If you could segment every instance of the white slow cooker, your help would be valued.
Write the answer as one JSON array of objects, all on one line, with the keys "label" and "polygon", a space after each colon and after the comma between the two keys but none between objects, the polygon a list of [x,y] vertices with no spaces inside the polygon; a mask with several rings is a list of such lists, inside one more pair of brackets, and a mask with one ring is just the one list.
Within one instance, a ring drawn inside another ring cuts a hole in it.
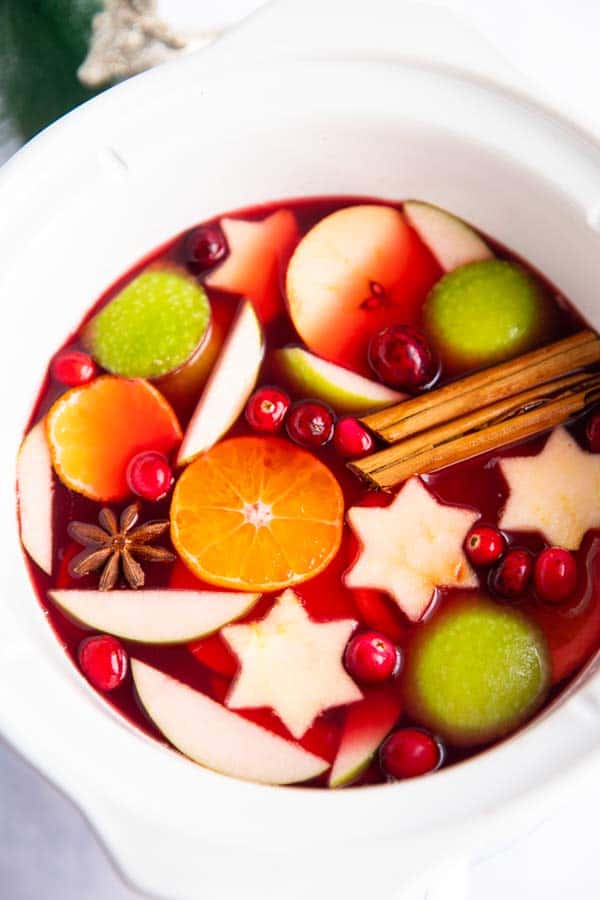
[{"label": "white slow cooker", "polygon": [[341,193],[423,198],[449,208],[525,256],[570,296],[592,323],[600,324],[600,146],[560,116],[530,99],[512,74],[483,42],[442,10],[390,0],[278,0],[213,47],[129,81],[66,117],[27,146],[0,171],[0,249],[2,440],[0,448],[4,485],[0,499],[0,532],[4,546],[0,608],[0,731],[18,750],[80,804],[128,880],[147,893],[170,900],[334,897],[361,900],[375,893],[388,898],[461,895],[447,868],[517,834],[558,807],[567,793],[600,776],[600,678],[590,666],[568,698],[515,737],[465,763],[407,783],[334,792],[268,787],[235,781],[199,767],[133,729],[94,694],[67,659],[39,607],[27,577],[17,536],[13,476],[16,451],[48,357],[103,289],[143,254],[183,228],[216,213],[265,200],[295,196]]}]

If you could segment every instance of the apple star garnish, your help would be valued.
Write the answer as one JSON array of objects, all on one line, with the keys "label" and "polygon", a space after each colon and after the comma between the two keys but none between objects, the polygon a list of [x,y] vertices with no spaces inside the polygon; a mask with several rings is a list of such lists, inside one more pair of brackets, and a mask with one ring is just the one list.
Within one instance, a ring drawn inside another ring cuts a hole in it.
[{"label": "apple star garnish", "polygon": [[576,551],[588,529],[600,528],[600,456],[584,451],[564,428],[560,427],[553,431],[541,452],[534,456],[500,459],[500,468],[511,490],[499,524],[502,529],[520,531],[540,531],[549,543]]},{"label": "apple star garnish", "polygon": [[223,218],[220,223],[229,247],[229,256],[205,280],[209,286],[239,294],[252,300],[260,320],[264,325],[276,317],[283,308],[278,276],[278,264],[292,248],[299,236],[295,216],[289,210],[280,210],[259,221],[248,221],[237,219]]},{"label": "apple star garnish", "polygon": [[372,588],[388,592],[408,618],[416,623],[429,607],[437,587],[475,588],[478,584],[478,580],[464,553],[463,544],[467,533],[479,517],[477,512],[462,507],[448,506],[436,501],[418,477],[409,480],[387,508],[353,507],[348,512],[348,520],[360,541],[362,549],[356,562],[346,576],[346,584],[352,588]]},{"label": "apple star garnish", "polygon": [[241,669],[226,700],[226,705],[231,709],[271,707],[295,738],[301,738],[317,716],[325,709],[352,703],[362,699],[362,693],[344,669],[342,661],[345,646],[357,623],[351,620],[341,620],[324,623],[312,622],[293,589],[286,589],[264,619],[245,625],[227,626],[220,633],[239,659]]}]

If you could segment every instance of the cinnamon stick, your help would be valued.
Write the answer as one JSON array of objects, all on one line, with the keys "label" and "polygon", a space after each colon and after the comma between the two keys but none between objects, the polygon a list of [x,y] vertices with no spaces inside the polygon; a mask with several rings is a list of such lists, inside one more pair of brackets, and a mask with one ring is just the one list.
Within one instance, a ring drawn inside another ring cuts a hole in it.
[{"label": "cinnamon stick", "polygon": [[475,409],[487,406],[586,367],[600,362],[600,340],[594,331],[584,330],[567,338],[501,364],[484,370],[417,397],[403,401],[396,405],[363,418],[363,423],[387,443],[393,443],[461,416]]},{"label": "cinnamon stick", "polygon": [[567,376],[550,384],[540,385],[516,396],[504,399],[417,435],[349,464],[353,471],[381,488],[390,488],[416,474],[425,474],[491,450],[506,446],[552,428],[600,401],[600,374],[580,373]]}]

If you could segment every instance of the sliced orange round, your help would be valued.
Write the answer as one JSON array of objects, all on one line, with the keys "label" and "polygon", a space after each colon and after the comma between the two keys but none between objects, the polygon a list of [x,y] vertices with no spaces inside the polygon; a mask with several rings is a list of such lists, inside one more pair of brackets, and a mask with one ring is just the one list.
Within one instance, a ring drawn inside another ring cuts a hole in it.
[{"label": "sliced orange round", "polygon": [[252,591],[274,591],[313,578],[327,566],[338,550],[342,536],[344,503],[341,489],[329,469],[309,453],[277,438],[239,437],[220,443],[197,459],[184,471],[175,488],[171,508],[171,537],[180,557],[197,577],[213,585]]},{"label": "sliced orange round", "polygon": [[69,488],[97,501],[114,501],[122,499],[130,493],[126,479],[126,469],[131,458],[139,452],[151,449],[167,454],[181,441],[181,430],[176,416],[168,402],[152,385],[142,379],[129,379],[104,375],[85,385],[71,389],[59,397],[49,411],[46,420],[47,436],[54,469],[62,482]]}]

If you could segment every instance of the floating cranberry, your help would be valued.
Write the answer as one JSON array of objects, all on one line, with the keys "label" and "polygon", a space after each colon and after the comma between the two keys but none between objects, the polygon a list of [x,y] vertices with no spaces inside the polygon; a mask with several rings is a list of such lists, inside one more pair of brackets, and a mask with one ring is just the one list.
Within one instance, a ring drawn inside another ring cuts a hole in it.
[{"label": "floating cranberry", "polygon": [[439,364],[424,334],[411,326],[401,325],[392,325],[375,335],[371,340],[368,353],[369,362],[380,381],[392,387],[413,391],[432,385],[439,375],[440,369]]},{"label": "floating cranberry", "polygon": [[374,446],[374,441],[372,436],[361,424],[356,418],[350,417],[342,417],[336,423],[334,433],[334,445],[338,453],[342,456],[349,458],[356,458],[364,455],[370,452]]},{"label": "floating cranberry", "polygon": [[216,224],[211,224],[198,227],[191,231],[186,240],[186,246],[190,261],[197,268],[203,270],[211,267],[224,258],[227,252],[227,244],[221,228]]},{"label": "floating cranberry", "polygon": [[501,532],[492,527],[481,525],[472,529],[467,536],[465,543],[465,549],[469,558],[474,565],[483,566],[487,566],[497,562],[504,552],[506,548],[506,542],[504,537]]},{"label": "floating cranberry", "polygon": [[88,354],[77,350],[63,350],[54,357],[51,366],[51,372],[54,379],[64,385],[70,387],[74,387],[88,383],[97,375],[97,369],[95,363]]},{"label": "floating cranberry", "polygon": [[376,631],[369,631],[355,635],[349,642],[346,648],[344,660],[348,671],[357,682],[367,684],[376,684],[386,681],[398,672],[401,661],[400,652],[393,642],[386,636]]},{"label": "floating cranberry", "polygon": [[534,572],[535,588],[541,600],[553,604],[559,604],[568,600],[573,594],[577,585],[577,565],[574,556],[567,550],[561,548],[553,547],[546,549],[540,553],[535,562]]},{"label": "floating cranberry", "polygon": [[128,465],[126,473],[127,484],[132,492],[146,500],[151,501],[159,500],[167,494],[173,482],[172,471],[168,461],[164,455],[156,451],[143,451],[132,458]]},{"label": "floating cranberry", "polygon": [[497,592],[503,596],[510,599],[516,598],[523,594],[531,580],[533,569],[533,557],[529,551],[522,549],[513,549],[508,552],[495,571],[493,579],[493,585]]},{"label": "floating cranberry", "polygon": [[600,410],[590,416],[587,423],[586,432],[588,443],[591,450],[595,453],[600,452]]},{"label": "floating cranberry", "polygon": [[280,430],[290,406],[290,399],[286,393],[274,387],[263,387],[256,391],[250,398],[246,407],[246,418],[251,427],[256,431],[262,433],[275,433]]},{"label": "floating cranberry", "polygon": [[315,449],[326,445],[332,438],[334,430],[335,418],[334,414],[330,408],[319,402],[307,400],[294,404],[290,410],[286,422],[286,427],[289,437],[297,443],[305,447]]},{"label": "floating cranberry", "polygon": [[405,728],[392,733],[382,746],[380,753],[380,761],[385,774],[394,779],[405,779],[425,774],[434,770],[439,767],[442,761],[442,748],[436,739],[426,732],[416,728]]},{"label": "floating cranberry", "polygon": [[107,692],[114,690],[122,683],[126,675],[128,666],[128,660],[126,652],[121,643],[114,637],[107,635],[100,635],[87,638],[80,644],[78,652],[79,662],[82,670],[93,686],[100,690]]}]

